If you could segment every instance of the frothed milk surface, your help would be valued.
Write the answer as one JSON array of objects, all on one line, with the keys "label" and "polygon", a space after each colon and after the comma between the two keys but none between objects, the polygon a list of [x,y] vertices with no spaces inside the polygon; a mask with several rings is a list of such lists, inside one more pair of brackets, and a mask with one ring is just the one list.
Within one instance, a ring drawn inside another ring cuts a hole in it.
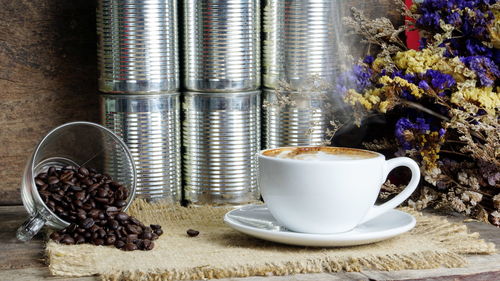
[{"label": "frothed milk surface", "polygon": [[283,159],[308,160],[309,161],[324,161],[347,160],[354,160],[361,159],[374,158],[378,154],[367,151],[355,149],[346,148],[328,147],[298,147],[296,148],[280,148],[276,149],[268,150],[263,153],[264,155],[278,158]]}]

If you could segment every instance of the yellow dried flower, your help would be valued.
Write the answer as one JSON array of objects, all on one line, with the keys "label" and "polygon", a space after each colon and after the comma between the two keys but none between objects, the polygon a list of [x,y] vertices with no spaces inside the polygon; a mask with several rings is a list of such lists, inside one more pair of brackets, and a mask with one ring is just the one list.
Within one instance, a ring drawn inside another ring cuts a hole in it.
[{"label": "yellow dried flower", "polygon": [[435,53],[430,49],[424,49],[421,51],[414,50],[410,50],[403,52],[398,52],[394,57],[394,61],[397,67],[401,69],[406,69],[406,73],[424,73],[428,69],[437,64],[443,58],[442,53]]},{"label": "yellow dried flower", "polygon": [[482,108],[493,114],[495,109],[500,108],[500,97],[499,93],[494,91],[492,87],[488,87],[478,88],[470,87],[468,88],[463,88],[459,91],[453,93],[451,97],[451,102],[457,105],[462,105],[464,101],[470,102]]},{"label": "yellow dried flower", "polygon": [[386,76],[382,76],[379,80],[379,82],[385,86],[392,84],[395,84],[401,87],[405,87],[409,89],[410,90],[412,95],[418,98],[421,98],[424,92],[423,90],[416,85],[400,77],[398,77],[390,78],[389,76],[385,75]]},{"label": "yellow dried flower", "polygon": [[427,48],[420,51],[414,50],[410,50],[403,52],[398,52],[394,57],[394,61],[397,67],[405,70],[408,74],[424,73],[429,69],[433,69],[452,76],[458,83],[466,80],[466,78],[475,78],[476,76],[474,72],[466,67],[460,60],[458,57],[450,58],[443,57],[444,48],[435,49]]}]

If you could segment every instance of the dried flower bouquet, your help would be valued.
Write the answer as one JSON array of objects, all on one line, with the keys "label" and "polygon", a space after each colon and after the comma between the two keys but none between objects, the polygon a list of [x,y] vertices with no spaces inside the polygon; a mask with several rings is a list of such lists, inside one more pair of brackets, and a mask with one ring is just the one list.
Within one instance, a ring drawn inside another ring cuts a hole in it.
[{"label": "dried flower bouquet", "polygon": [[[448,207],[500,227],[500,129],[498,112],[500,108],[500,69],[500,3],[496,0],[426,0],[409,8],[397,1],[402,13],[408,20],[405,25],[397,28],[386,18],[372,20],[365,17],[362,12],[353,9],[353,16],[343,20],[355,33],[362,35],[367,43],[380,46],[381,51],[376,57],[368,56],[341,75],[337,88],[343,95],[345,101],[353,106],[357,123],[361,124],[364,116],[375,113],[394,116],[392,125],[394,137],[377,140],[364,145],[370,149],[392,150],[398,155],[406,155],[420,162],[424,183],[415,197],[408,204],[419,209],[429,206],[438,207]],[[419,30],[422,36],[420,50],[408,50],[399,35],[409,28]],[[385,189],[385,196],[398,192],[398,186],[388,184]]]}]

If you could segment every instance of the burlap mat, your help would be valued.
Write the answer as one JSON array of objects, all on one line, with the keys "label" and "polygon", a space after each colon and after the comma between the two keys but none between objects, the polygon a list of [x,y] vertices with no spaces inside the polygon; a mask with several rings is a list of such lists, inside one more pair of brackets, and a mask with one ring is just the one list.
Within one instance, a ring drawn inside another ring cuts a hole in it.
[{"label": "burlap mat", "polygon": [[[166,233],[156,243],[154,250],[127,252],[105,246],[77,245],[67,246],[48,241],[46,252],[51,273],[60,276],[82,276],[100,274],[104,280],[188,280],[270,275],[286,275],[290,274],[345,271],[359,271],[363,269],[391,270],[435,268],[440,266],[451,267],[460,267],[466,264],[465,254],[489,254],[495,252],[494,245],[479,238],[477,233],[469,234],[465,225],[451,223],[440,217],[422,214],[408,209],[403,210],[416,216],[417,226],[412,231],[392,239],[370,245],[342,248],[314,248],[287,246],[256,239],[233,230],[224,224],[222,218],[229,209],[204,207],[188,208],[163,204],[150,204],[137,200],[128,212],[146,223],[160,223]],[[190,228],[200,230],[200,236],[192,238],[187,236],[185,231]]]}]

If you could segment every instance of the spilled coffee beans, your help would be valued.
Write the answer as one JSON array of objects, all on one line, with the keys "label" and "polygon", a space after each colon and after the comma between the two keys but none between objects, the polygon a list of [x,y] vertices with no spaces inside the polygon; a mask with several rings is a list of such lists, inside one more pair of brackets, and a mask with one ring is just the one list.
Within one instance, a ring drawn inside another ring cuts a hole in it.
[{"label": "spilled coffee beans", "polygon": [[191,229],[188,229],[186,233],[189,235],[187,236],[194,237],[195,237],[199,235],[199,231]]},{"label": "spilled coffee beans", "polygon": [[62,219],[71,223],[68,227],[52,233],[49,238],[63,244],[75,244],[88,243],[96,245],[113,245],[117,248],[128,251],[139,250],[150,250],[154,248],[154,241],[164,232],[159,225],[146,226],[135,218],[121,211],[126,204],[129,192],[125,186],[113,181],[109,175],[99,173],[93,168],[67,166],[61,169],[50,167],[46,173],[41,173],[34,179],[40,195],[46,206]]}]

